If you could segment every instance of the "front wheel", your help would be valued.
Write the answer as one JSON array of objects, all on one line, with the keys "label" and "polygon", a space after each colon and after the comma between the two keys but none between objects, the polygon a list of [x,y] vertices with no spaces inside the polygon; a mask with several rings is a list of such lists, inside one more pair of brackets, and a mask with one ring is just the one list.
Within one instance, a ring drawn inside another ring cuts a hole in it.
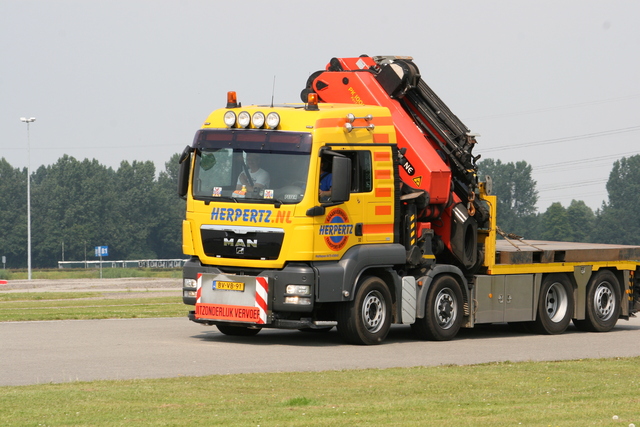
[{"label": "front wheel", "polygon": [[216,326],[220,332],[226,335],[231,336],[253,336],[259,333],[261,329],[259,328],[252,328],[236,326],[218,324]]},{"label": "front wheel", "polygon": [[566,330],[571,320],[574,302],[573,297],[573,288],[566,275],[562,274],[550,274],[543,280],[540,293],[536,320],[531,325],[531,329],[535,332],[543,334],[561,334]]},{"label": "front wheel", "polygon": [[580,330],[594,332],[606,332],[612,329],[615,325],[620,315],[621,307],[620,286],[616,277],[610,270],[601,270],[592,277],[587,286],[587,291],[585,313],[585,320],[573,320],[576,327]]},{"label": "front wheel", "polygon": [[445,341],[453,339],[457,334],[461,326],[463,319],[463,297],[460,285],[456,279],[451,276],[445,275],[436,278],[427,292],[425,310],[425,314],[423,318],[418,318],[415,323],[411,325],[412,330],[418,338],[426,340]]},{"label": "front wheel", "polygon": [[338,309],[337,315],[338,321],[338,331],[344,340],[350,343],[369,345],[381,343],[386,337],[390,329],[392,313],[391,311],[392,303],[391,295],[386,283],[377,277],[368,277],[361,284],[353,301],[341,304]]}]

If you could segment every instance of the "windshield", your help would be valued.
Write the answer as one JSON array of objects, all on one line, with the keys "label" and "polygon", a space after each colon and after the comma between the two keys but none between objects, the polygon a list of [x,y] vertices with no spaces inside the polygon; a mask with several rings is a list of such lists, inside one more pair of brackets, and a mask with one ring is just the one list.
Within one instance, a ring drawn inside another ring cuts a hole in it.
[{"label": "windshield", "polygon": [[223,199],[227,200],[273,203],[297,203],[302,200],[305,191],[310,157],[311,135],[306,133],[221,130],[202,130],[195,136],[196,156],[193,180],[193,196],[197,199],[210,200]]}]

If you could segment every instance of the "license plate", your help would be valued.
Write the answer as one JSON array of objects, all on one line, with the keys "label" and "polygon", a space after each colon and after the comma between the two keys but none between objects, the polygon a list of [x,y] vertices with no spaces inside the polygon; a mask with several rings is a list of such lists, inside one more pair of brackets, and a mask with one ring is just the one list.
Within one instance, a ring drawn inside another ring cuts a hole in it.
[{"label": "license plate", "polygon": [[241,282],[218,281],[213,281],[212,289],[215,290],[225,290],[238,291],[243,292],[245,284]]}]

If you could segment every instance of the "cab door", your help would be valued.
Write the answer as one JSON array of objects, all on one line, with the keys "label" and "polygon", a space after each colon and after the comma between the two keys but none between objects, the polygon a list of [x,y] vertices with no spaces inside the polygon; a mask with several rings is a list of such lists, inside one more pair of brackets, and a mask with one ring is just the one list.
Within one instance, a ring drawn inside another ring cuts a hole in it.
[{"label": "cab door", "polygon": [[361,146],[332,146],[331,150],[351,159],[351,192],[349,201],[333,206],[327,206],[323,215],[314,218],[315,238],[315,260],[332,260],[340,259],[348,249],[356,245],[378,243],[394,243],[394,220],[395,216],[394,199],[394,186],[395,178],[391,147],[387,145],[368,144]]}]

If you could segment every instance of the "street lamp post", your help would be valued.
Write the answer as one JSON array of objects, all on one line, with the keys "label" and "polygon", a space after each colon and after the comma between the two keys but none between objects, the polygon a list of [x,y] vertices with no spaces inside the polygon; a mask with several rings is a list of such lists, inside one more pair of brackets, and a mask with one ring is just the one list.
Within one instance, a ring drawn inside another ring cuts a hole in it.
[{"label": "street lamp post", "polygon": [[32,280],[31,255],[31,208],[30,185],[30,177],[31,173],[30,164],[30,137],[29,128],[30,124],[36,120],[34,117],[28,118],[22,117],[19,119],[27,124],[28,155],[28,165],[27,188],[27,224],[28,242],[27,246],[28,258],[28,280]]}]

